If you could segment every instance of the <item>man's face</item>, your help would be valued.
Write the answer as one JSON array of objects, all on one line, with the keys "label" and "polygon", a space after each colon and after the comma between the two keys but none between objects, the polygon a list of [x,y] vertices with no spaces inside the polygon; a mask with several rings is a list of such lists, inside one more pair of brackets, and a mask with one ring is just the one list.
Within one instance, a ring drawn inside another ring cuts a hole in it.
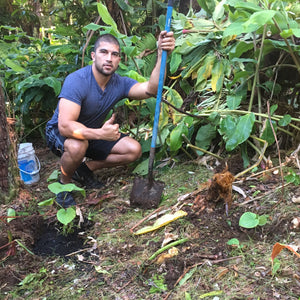
[{"label": "man's face", "polygon": [[118,46],[114,44],[106,42],[101,42],[96,50],[96,51],[91,53],[92,58],[97,71],[103,75],[105,76],[109,76],[113,74],[117,69],[121,59],[119,50],[120,51]]}]

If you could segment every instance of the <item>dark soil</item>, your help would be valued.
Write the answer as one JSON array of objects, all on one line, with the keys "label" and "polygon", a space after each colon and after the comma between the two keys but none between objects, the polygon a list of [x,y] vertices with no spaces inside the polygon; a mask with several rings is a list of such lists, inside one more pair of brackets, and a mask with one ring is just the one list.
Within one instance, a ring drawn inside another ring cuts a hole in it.
[{"label": "dark soil", "polygon": [[[2,218],[0,237],[0,257],[2,264],[0,271],[0,290],[6,295],[4,299],[56,299],[167,299],[184,299],[186,293],[193,295],[192,299],[197,299],[199,295],[211,292],[222,291],[221,299],[297,299],[300,295],[300,261],[288,251],[280,258],[281,266],[276,277],[272,276],[270,257],[273,245],[277,242],[288,244],[294,244],[300,241],[299,230],[294,228],[291,222],[294,217],[299,216],[299,204],[291,204],[291,198],[300,196],[298,187],[290,185],[281,196],[280,176],[267,171],[259,179],[255,177],[236,183],[246,194],[246,199],[238,193],[232,193],[231,203],[226,203],[226,186],[222,186],[223,197],[216,197],[210,187],[218,182],[212,173],[193,186],[194,174],[198,167],[193,167],[193,171],[186,172],[177,186],[174,175],[165,182],[164,195],[159,206],[164,209],[174,206],[187,212],[187,216],[168,225],[164,228],[146,235],[134,236],[129,230],[152,211],[132,208],[129,198],[134,176],[127,167],[111,170],[97,174],[109,189],[88,192],[86,199],[76,198],[78,206],[85,218],[79,227],[79,216],[75,219],[72,233],[62,235],[62,229],[56,219],[56,206],[41,209],[36,203],[53,197],[48,189],[47,179],[52,172],[58,169],[58,160],[44,147],[37,147],[36,152],[42,165],[39,183],[29,186],[22,186],[18,197],[11,205],[2,205],[0,215],[5,216],[8,207],[13,207],[18,213],[27,212],[8,223]],[[162,258],[161,253],[155,261],[147,259],[161,247],[167,233],[189,238],[187,242],[177,246],[178,255]],[[239,226],[239,218],[246,211],[269,215],[268,224],[251,229],[246,229]],[[232,175],[241,172],[241,162],[236,158],[227,164]],[[241,243],[239,248],[226,244],[231,238],[235,238]],[[25,284],[21,282],[30,274],[35,274],[32,280]],[[16,242],[9,244],[9,236],[25,245],[22,247]],[[179,287],[179,281],[189,275],[191,279],[186,279],[186,283]],[[265,197],[251,201],[258,192]],[[183,165],[178,168],[177,173],[186,167]],[[164,286],[160,286],[158,282],[161,278]],[[177,190],[186,191],[172,195]],[[186,197],[177,201],[187,191]],[[214,172],[223,172],[216,168]],[[35,253],[30,254],[25,248]],[[229,210],[226,215],[226,204]],[[76,269],[70,268],[73,263]],[[137,206],[146,205],[141,202]],[[162,264],[157,262],[160,257]],[[93,217],[93,222],[89,221]]]}]

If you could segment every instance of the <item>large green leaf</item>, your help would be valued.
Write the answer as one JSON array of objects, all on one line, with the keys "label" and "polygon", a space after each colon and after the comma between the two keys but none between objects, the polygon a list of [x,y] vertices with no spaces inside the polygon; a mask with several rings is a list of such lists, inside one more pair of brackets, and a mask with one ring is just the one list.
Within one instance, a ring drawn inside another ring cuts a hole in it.
[{"label": "large green leaf", "polygon": [[241,8],[244,10],[249,10],[247,11],[254,13],[252,12],[257,12],[262,10],[262,8],[254,3],[249,1],[231,0],[227,0],[227,4],[236,8],[236,9]]},{"label": "large green leaf", "polygon": [[74,208],[73,207],[69,207],[66,209],[62,208],[57,211],[57,217],[58,221],[65,225],[69,224],[76,216],[76,212]]},{"label": "large green leaf", "polygon": [[295,36],[299,38],[300,38],[300,28],[292,28],[284,30],[279,34],[284,38],[288,38],[294,35]]},{"label": "large green leaf", "polygon": [[[210,124],[206,124],[206,125],[200,127],[197,133],[196,138],[195,145],[200,148],[204,149],[208,149],[211,144],[212,140],[216,137],[216,127]],[[201,151],[200,155],[204,154]]]},{"label": "large green leaf", "polygon": [[121,9],[123,11],[130,12],[128,13],[133,14],[134,12],[134,8],[132,6],[128,5],[128,1],[120,0],[116,0],[116,1]]},{"label": "large green leaf", "polygon": [[112,27],[116,32],[118,31],[117,26],[117,25],[111,16],[107,9],[107,7],[100,2],[98,4],[97,2],[97,7],[99,14],[101,17],[104,23],[108,25],[112,26]]},{"label": "large green leaf", "polygon": [[235,45],[230,49],[229,58],[231,59],[241,57],[241,55],[249,51],[250,50],[252,50],[254,46],[252,42],[238,41],[240,42],[235,43]]},{"label": "large green leaf", "polygon": [[78,187],[74,184],[71,183],[67,184],[62,184],[58,182],[55,182],[48,185],[48,188],[52,193],[57,194],[61,192],[65,192],[79,191],[85,198],[86,193],[84,189]]},{"label": "large green leaf", "polygon": [[133,171],[134,174],[137,174],[141,176],[148,174],[149,164],[149,158],[143,161],[139,164],[137,165]]},{"label": "large green leaf", "polygon": [[275,10],[262,10],[264,11],[259,11],[252,14],[249,19],[243,25],[243,32],[246,33],[253,32],[257,30],[261,27],[270,22],[274,16],[275,16],[276,12]]},{"label": "large green leaf", "polygon": [[87,30],[91,30],[96,31],[101,28],[101,26],[97,24],[93,23],[91,23],[87,25],[83,27],[83,28]]},{"label": "large green leaf", "polygon": [[240,118],[235,129],[231,135],[226,143],[226,150],[231,151],[237,147],[238,145],[242,143],[248,139],[251,133],[255,120],[255,116],[252,112],[248,114],[241,117]]},{"label": "large green leaf", "polygon": [[223,34],[223,38],[224,37],[232,35],[239,35],[244,32],[243,26],[244,22],[242,21],[236,21],[232,23],[224,30]]},{"label": "large green leaf", "polygon": [[212,15],[215,9],[215,4],[216,6],[215,0],[197,0],[198,4],[199,2],[200,7],[204,9],[209,15]]},{"label": "large green leaf", "polygon": [[259,219],[257,214],[250,212],[245,212],[240,218],[239,222],[239,226],[243,227],[248,229],[257,227],[259,224]]},{"label": "large green leaf", "polygon": [[7,58],[5,61],[6,66],[10,68],[14,71],[18,73],[25,73],[26,71],[23,67],[18,64]]},{"label": "large green leaf", "polygon": [[[265,140],[270,145],[274,143],[275,141],[275,139],[273,131],[271,126],[269,120],[266,120],[266,125],[264,130],[261,136],[261,139]],[[272,121],[272,125],[275,131],[275,135],[276,134],[277,128],[276,122],[274,121]]]},{"label": "large green leaf", "polygon": [[170,70],[171,74],[175,73],[180,65],[180,64],[182,61],[182,57],[179,53],[173,52],[172,52],[170,64]]},{"label": "large green leaf", "polygon": [[226,0],[221,0],[216,6],[213,12],[213,13],[212,17],[214,21],[218,21],[220,19],[224,16],[224,4],[228,1]]},{"label": "large green leaf", "polygon": [[51,76],[51,77],[44,78],[43,80],[49,87],[53,88],[54,91],[56,96],[60,93],[61,87],[61,82],[54,77]]},{"label": "large green leaf", "polygon": [[287,115],[284,115],[283,118],[278,121],[278,124],[281,126],[288,126],[286,125],[290,124],[291,120],[291,117],[288,113]]},{"label": "large green leaf", "polygon": [[240,104],[242,99],[242,95],[238,95],[234,94],[236,95],[227,95],[226,99],[227,105],[229,109],[234,110],[238,108]]},{"label": "large green leaf", "polygon": [[183,134],[187,136],[188,134],[188,129],[186,125],[182,122],[180,124],[175,127],[172,131],[170,135],[170,150],[173,151],[177,151],[182,145],[182,136]]}]

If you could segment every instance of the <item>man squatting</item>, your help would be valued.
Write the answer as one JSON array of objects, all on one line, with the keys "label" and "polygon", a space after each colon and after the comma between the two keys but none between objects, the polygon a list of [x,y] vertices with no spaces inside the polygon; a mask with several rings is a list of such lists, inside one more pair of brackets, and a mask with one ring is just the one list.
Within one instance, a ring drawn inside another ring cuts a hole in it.
[{"label": "man squatting", "polygon": [[[119,132],[119,124],[115,124],[115,117],[114,113],[106,122],[105,120],[109,112],[117,102],[125,98],[139,100],[146,99],[157,93],[162,52],[163,49],[169,53],[174,50],[175,42],[173,32],[161,31],[158,40],[157,61],[150,77],[149,81],[140,83],[133,79],[119,75],[115,73],[121,60],[120,45],[117,39],[109,34],[100,35],[96,42],[91,56],[93,63],[70,74],[66,78],[59,96],[59,102],[52,118],[46,125],[46,143],[53,153],[60,157],[60,164],[61,168],[60,183],[65,184],[70,183],[72,179],[79,182],[87,188],[100,188],[104,185],[96,179],[93,172],[100,169],[128,164],[141,157],[141,145],[131,137]],[[71,192],[61,192],[56,195],[58,203],[64,207],[76,204]]]}]

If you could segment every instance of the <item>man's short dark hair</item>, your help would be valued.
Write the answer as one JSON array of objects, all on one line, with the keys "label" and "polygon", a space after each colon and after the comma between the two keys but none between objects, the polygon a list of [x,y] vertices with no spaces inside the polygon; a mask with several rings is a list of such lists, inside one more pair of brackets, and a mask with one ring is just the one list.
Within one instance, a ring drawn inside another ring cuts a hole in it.
[{"label": "man's short dark hair", "polygon": [[120,44],[117,38],[114,36],[110,34],[102,34],[104,35],[100,35],[97,39],[94,45],[94,51],[96,51],[96,50],[99,46],[101,42],[106,42],[111,43],[118,46],[120,51]]}]

